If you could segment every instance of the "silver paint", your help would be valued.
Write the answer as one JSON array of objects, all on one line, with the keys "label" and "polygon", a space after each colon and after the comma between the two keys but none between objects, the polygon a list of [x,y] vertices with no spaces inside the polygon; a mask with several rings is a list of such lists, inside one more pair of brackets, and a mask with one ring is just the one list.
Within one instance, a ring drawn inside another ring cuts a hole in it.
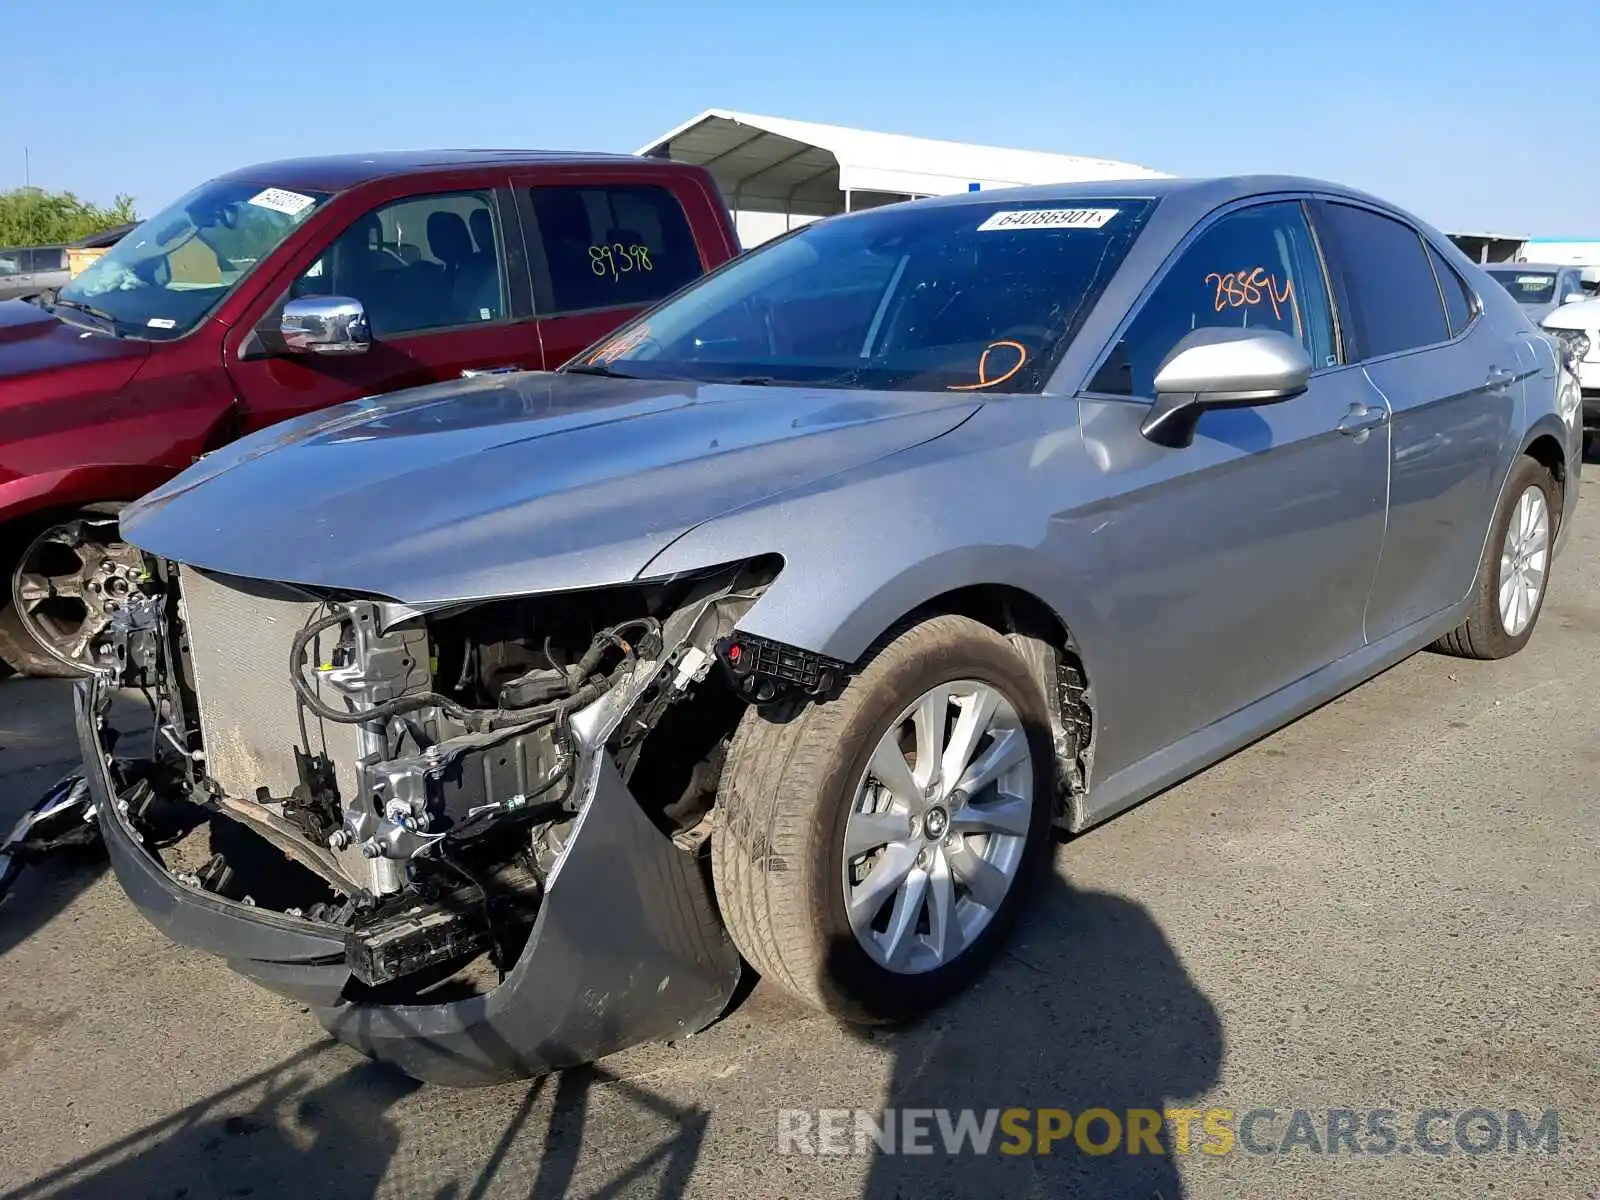
[{"label": "silver paint", "polygon": [[[874,393],[613,380],[532,373],[455,382],[344,406],[249,437],[203,461],[125,514],[126,536],[156,554],[236,574],[373,594],[411,607],[656,578],[767,553],[782,555],[785,570],[740,623],[746,631],[851,661],[905,614],[956,588],[994,584],[1029,593],[1061,618],[1081,655],[1095,696],[1094,759],[1083,821],[1102,819],[1303,713],[1428,643],[1462,619],[1500,495],[1517,456],[1539,436],[1553,439],[1567,471],[1557,533],[1576,505],[1580,433],[1558,415],[1556,365],[1514,300],[1434,229],[1370,197],[1317,181],[1278,177],[1019,188],[1016,200],[1086,201],[1136,191],[1161,201],[1039,395]],[[1277,403],[1205,412],[1192,445],[1170,450],[1140,434],[1149,402],[1087,394],[1087,380],[1129,314],[1198,227],[1244,203],[1317,195],[1352,198],[1412,222],[1469,283],[1480,299],[1477,319],[1453,341],[1400,355],[1314,370],[1303,394]]]}]

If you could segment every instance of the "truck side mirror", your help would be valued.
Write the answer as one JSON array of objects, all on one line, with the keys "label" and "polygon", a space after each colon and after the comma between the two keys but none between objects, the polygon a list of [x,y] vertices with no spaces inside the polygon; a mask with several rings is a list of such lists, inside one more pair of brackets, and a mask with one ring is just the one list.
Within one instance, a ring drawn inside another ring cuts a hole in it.
[{"label": "truck side mirror", "polygon": [[310,296],[290,300],[283,307],[279,327],[286,351],[301,354],[346,355],[364,353],[372,343],[371,331],[361,301],[349,297],[333,296]]}]

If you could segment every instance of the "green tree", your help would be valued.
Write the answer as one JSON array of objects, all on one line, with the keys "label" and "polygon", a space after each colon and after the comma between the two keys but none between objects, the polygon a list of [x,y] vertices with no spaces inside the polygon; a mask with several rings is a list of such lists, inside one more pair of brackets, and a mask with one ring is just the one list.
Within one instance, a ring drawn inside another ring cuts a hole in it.
[{"label": "green tree", "polygon": [[103,208],[81,199],[71,192],[52,193],[36,187],[24,187],[0,193],[0,246],[27,246],[69,242],[137,219],[132,196],[118,195],[110,207]]}]

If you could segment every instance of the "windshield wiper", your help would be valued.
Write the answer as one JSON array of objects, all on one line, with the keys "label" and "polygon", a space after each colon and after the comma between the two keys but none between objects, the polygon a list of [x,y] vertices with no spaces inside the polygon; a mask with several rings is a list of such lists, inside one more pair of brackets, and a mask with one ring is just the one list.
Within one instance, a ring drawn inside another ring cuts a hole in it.
[{"label": "windshield wiper", "polygon": [[616,371],[607,366],[596,364],[583,364],[585,365],[570,366],[563,368],[562,373],[588,375],[607,378],[620,379],[636,379],[640,377]]},{"label": "windshield wiper", "polygon": [[68,298],[63,298],[58,295],[55,301],[55,307],[65,307],[82,312],[104,323],[114,336],[121,336],[117,331],[118,320],[111,314],[102,309]]}]

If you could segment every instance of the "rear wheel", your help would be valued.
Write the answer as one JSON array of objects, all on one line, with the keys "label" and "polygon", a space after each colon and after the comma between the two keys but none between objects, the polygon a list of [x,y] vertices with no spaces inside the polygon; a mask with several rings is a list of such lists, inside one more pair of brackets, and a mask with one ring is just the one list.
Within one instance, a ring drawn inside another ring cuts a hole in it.
[{"label": "rear wheel", "polygon": [[1046,702],[1022,658],[1001,635],[963,616],[936,616],[911,627],[881,646],[836,700],[751,710],[741,722],[724,773],[713,836],[713,868],[719,902],[736,945],[762,975],[803,1002],[848,1019],[871,1022],[905,1018],[932,1007],[972,983],[997,949],[1048,853],[1054,772]]},{"label": "rear wheel", "polygon": [[114,506],[94,506],[26,534],[11,561],[6,604],[0,610],[0,656],[16,672],[31,676],[70,677],[84,673],[92,665],[116,612],[140,591],[144,568],[140,552],[120,540]]},{"label": "rear wheel", "polygon": [[1483,659],[1500,659],[1520,651],[1532,635],[1546,594],[1555,525],[1555,486],[1548,470],[1532,458],[1522,457],[1514,467],[1488,537],[1472,596],[1472,608],[1466,621],[1433,645],[1438,650],[1460,657]]}]

